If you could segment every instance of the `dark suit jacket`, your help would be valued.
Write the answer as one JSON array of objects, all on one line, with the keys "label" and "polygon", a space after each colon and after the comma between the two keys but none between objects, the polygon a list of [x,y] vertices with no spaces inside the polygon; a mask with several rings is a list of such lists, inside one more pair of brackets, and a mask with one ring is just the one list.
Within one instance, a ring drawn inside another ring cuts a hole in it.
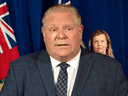
[{"label": "dark suit jacket", "polygon": [[[72,93],[72,96],[128,96],[128,83],[123,73],[123,71],[120,63],[116,60],[104,55],[93,52],[89,52],[88,50],[82,48],[81,50],[81,54],[78,71],[76,78],[76,79]],[[5,84],[1,93],[0,92],[0,96],[55,96],[55,88],[53,76],[52,68],[49,56],[46,50],[44,50],[35,53],[20,57],[20,58],[14,61],[10,64],[10,71],[9,69],[7,80],[6,78]]]}]

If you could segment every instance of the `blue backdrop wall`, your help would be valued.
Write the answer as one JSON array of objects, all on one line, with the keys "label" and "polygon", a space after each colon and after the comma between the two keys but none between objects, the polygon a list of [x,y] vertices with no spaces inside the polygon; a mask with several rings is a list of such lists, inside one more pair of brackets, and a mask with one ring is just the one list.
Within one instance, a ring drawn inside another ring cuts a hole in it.
[{"label": "blue backdrop wall", "polygon": [[[128,32],[128,0],[70,0],[71,1],[71,5],[72,5],[78,9],[80,14],[81,14],[82,20],[82,24],[84,25],[83,40],[88,50],[88,44],[90,36],[96,29],[100,29],[104,30],[109,34],[112,44],[114,55],[117,60],[122,63],[122,66],[126,77],[128,78],[128,63],[127,65],[128,59]],[[58,4],[58,0],[2,0],[7,2],[8,9],[9,11],[12,24],[12,28],[14,29],[15,36],[17,41],[18,51],[19,49],[20,56],[38,51],[44,49],[45,47],[43,40],[43,37],[41,31],[41,25],[42,27],[41,21],[44,13],[49,7],[53,5]],[[62,0],[62,3],[65,3],[69,0]]]}]

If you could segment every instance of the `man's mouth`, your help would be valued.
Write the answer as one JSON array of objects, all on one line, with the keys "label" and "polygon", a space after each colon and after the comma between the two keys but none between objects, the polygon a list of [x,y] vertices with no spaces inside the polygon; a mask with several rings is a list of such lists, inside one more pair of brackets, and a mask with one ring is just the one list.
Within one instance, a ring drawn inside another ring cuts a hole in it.
[{"label": "man's mouth", "polygon": [[59,44],[56,46],[68,46],[68,44]]}]

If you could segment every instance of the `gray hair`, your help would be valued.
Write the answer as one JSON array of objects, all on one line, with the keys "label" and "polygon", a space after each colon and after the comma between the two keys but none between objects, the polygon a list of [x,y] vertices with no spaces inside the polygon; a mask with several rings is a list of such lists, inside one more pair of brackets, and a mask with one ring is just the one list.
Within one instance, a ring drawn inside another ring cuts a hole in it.
[{"label": "gray hair", "polygon": [[70,5],[61,4],[57,4],[57,5],[50,7],[44,14],[43,18],[42,19],[42,23],[45,24],[47,16],[52,13],[57,12],[72,12],[73,13],[75,17],[75,21],[78,26],[82,25],[81,24],[81,18],[80,14],[79,14],[77,9],[74,7]]}]

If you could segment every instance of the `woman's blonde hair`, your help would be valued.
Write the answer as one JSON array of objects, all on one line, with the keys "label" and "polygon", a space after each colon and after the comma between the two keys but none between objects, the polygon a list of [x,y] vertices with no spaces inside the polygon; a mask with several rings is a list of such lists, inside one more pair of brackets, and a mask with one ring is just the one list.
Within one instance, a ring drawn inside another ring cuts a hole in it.
[{"label": "woman's blonde hair", "polygon": [[103,30],[97,30],[93,32],[89,40],[89,50],[92,50],[93,52],[93,37],[101,34],[104,34],[106,38],[107,43],[106,54],[107,55],[113,58],[115,58],[113,54],[113,51],[111,45],[111,41],[109,35],[107,34],[108,33]]},{"label": "woman's blonde hair", "polygon": [[80,45],[84,48],[86,49],[86,47],[83,41],[81,39]]}]

